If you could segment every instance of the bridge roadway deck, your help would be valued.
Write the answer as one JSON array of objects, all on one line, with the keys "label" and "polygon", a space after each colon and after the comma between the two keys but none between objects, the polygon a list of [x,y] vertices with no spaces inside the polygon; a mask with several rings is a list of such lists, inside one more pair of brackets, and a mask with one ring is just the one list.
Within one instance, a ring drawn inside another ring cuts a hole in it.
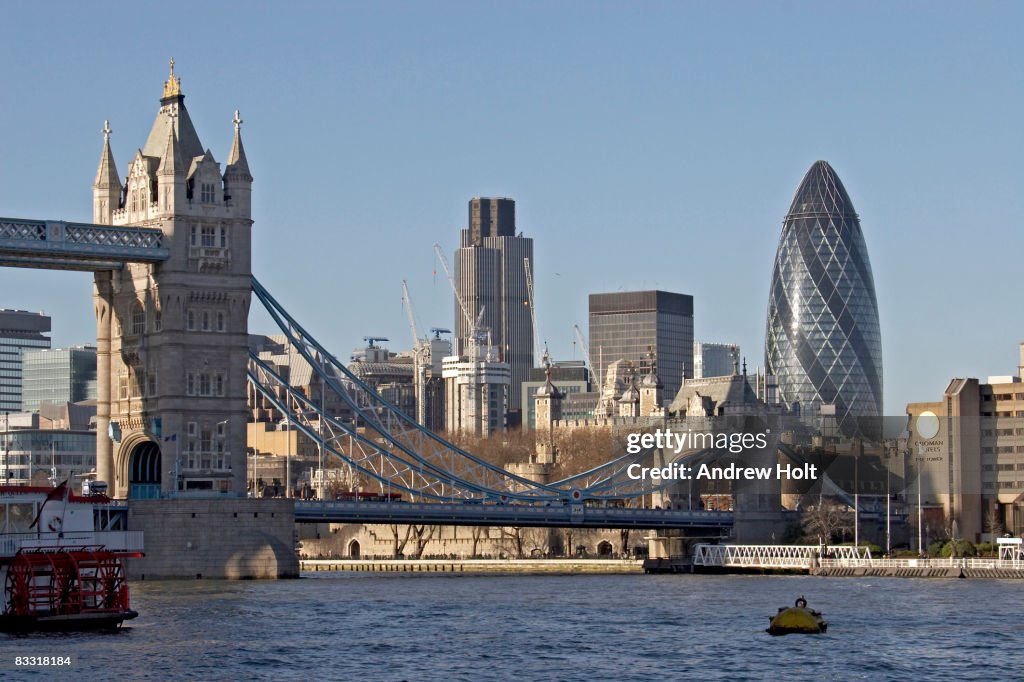
[{"label": "bridge roadway deck", "polygon": [[733,516],[730,512],[588,507],[581,505],[537,506],[527,505],[501,505],[457,502],[445,503],[363,502],[341,501],[337,502],[297,501],[295,505],[295,521],[309,523],[367,523],[481,526],[552,527],[647,529],[721,529],[733,526]]}]

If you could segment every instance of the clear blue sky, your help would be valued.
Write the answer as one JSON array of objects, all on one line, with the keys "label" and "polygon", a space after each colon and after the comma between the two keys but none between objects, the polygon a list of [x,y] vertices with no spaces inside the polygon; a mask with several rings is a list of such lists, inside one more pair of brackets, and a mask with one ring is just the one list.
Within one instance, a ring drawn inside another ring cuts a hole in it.
[{"label": "clear blue sky", "polygon": [[[394,349],[409,347],[410,337],[401,305],[401,279],[408,278],[421,329],[453,324],[452,293],[434,265],[433,242],[453,251],[472,195],[516,198],[520,230],[535,239],[538,313],[541,331],[558,359],[573,356],[573,323],[586,324],[587,293],[656,287],[695,295],[697,338],[740,343],[751,366],[762,364],[767,287],[782,219],[803,173],[815,159],[827,159],[841,176],[862,219],[881,307],[887,413],[901,413],[906,401],[936,399],[951,376],[1009,374],[1024,334],[1021,273],[1024,179],[1020,164],[1024,123],[1023,4],[1014,2],[532,3],[198,3],[106,5],[93,3],[4,3],[0,16],[0,215],[88,220],[104,118],[110,118],[119,173],[149,131],[172,54],[201,140],[223,163],[230,146],[233,110],[239,108],[254,183],[254,272],[308,328],[344,358],[368,334],[388,336]],[[54,317],[54,341],[61,345],[94,340],[90,275],[0,268],[0,306],[45,310]],[[262,319],[252,319],[253,331],[270,331]]]}]

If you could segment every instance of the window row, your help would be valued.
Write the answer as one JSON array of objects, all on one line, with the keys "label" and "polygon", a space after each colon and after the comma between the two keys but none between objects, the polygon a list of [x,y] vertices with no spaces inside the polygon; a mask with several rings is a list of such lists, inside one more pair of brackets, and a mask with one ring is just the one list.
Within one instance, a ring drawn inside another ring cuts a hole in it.
[{"label": "window row", "polygon": [[227,332],[227,316],[225,312],[220,310],[190,308],[186,314],[186,327],[188,331],[221,332]]},{"label": "window row", "polygon": [[148,207],[150,200],[149,191],[141,188],[130,191],[129,196],[129,208],[132,212],[144,210]]},{"label": "window row", "polygon": [[194,422],[187,422],[187,437],[185,445],[185,465],[187,469],[212,469],[219,470],[230,469],[230,454],[226,452],[224,443],[226,421],[219,422],[212,428],[206,424],[201,424]]},{"label": "window row", "polygon": [[130,367],[118,376],[118,399],[123,400],[157,395],[157,374],[155,370],[147,372],[143,367]]},{"label": "window row", "polygon": [[193,225],[190,232],[190,246],[195,247],[212,247],[227,248],[228,244],[228,235],[226,227],[201,226]]},{"label": "window row", "polygon": [[225,379],[223,374],[195,373],[189,372],[186,377],[186,395],[193,396],[214,396],[221,397],[225,395]]}]

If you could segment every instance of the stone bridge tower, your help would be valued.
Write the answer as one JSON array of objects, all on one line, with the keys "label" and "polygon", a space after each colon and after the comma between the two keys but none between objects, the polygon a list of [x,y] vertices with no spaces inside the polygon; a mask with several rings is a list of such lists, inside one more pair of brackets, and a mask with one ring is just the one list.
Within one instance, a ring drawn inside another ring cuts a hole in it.
[{"label": "stone bridge tower", "polygon": [[124,184],[118,176],[110,146],[108,125],[93,191],[94,223],[161,228],[171,258],[158,265],[126,264],[123,269],[95,273],[94,302],[97,321],[97,478],[108,482],[112,496],[141,498],[214,491],[230,496],[246,494],[246,409],[247,325],[251,294],[251,178],[240,134],[241,119],[235,111],[233,144],[223,172],[209,149],[204,150],[185,105],[173,59],[150,135],[130,162]]}]

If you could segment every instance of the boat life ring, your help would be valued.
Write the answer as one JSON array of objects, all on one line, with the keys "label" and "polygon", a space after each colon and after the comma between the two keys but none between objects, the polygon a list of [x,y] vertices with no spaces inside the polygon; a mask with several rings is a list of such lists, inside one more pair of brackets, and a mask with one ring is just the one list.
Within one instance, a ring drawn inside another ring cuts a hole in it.
[{"label": "boat life ring", "polygon": [[48,525],[49,529],[54,532],[58,532],[62,530],[62,518],[59,516],[54,516],[50,521]]},{"label": "boat life ring", "polygon": [[807,603],[806,599],[802,596],[796,600],[795,605],[796,608],[805,608],[807,607]]}]

